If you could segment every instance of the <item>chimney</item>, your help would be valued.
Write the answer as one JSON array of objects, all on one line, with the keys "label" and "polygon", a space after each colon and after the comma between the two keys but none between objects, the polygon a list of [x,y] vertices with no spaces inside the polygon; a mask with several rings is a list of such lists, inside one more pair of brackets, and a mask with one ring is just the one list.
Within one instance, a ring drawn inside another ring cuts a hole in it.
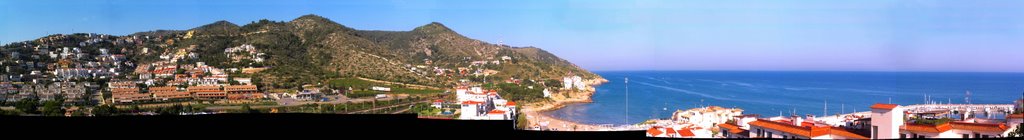
[{"label": "chimney", "polygon": [[815,116],[811,114],[807,114],[806,117],[807,118],[806,121],[813,122],[815,121]]},{"label": "chimney", "polygon": [[800,117],[797,115],[792,115],[791,117],[791,121],[793,124],[793,125],[797,126],[801,126],[802,121],[803,122],[801,117]]}]

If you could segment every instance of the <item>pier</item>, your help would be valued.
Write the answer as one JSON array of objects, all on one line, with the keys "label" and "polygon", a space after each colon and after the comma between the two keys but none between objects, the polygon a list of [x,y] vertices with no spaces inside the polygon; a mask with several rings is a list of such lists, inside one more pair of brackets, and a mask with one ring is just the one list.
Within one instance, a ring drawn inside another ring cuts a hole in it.
[{"label": "pier", "polygon": [[1005,113],[1014,111],[1014,104],[917,104],[915,105],[911,105],[903,106],[904,109],[908,111],[926,111],[946,109],[947,110],[963,112],[983,111],[990,112],[1001,112]]},{"label": "pier", "polygon": [[[909,105],[901,106],[904,110],[913,113],[938,112],[953,114],[973,114],[969,117],[977,117],[973,115],[980,113],[983,113],[987,119],[1002,119],[1000,118],[991,118],[993,114],[1008,114],[1014,111],[1014,104],[915,104],[913,105]],[[845,125],[844,121],[849,118],[845,116],[858,116],[866,118],[870,117],[872,111],[862,111],[860,112],[848,113],[833,115],[818,117],[819,121],[821,121],[831,125]]]}]

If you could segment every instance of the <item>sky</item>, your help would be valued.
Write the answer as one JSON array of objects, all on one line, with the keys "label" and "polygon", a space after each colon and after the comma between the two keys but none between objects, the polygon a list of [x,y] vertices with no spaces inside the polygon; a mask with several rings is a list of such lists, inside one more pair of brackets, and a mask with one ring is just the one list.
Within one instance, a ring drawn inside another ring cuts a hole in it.
[{"label": "sky", "polygon": [[97,0],[93,1],[56,1],[52,0],[0,1],[0,44],[29,40],[50,34],[83,32],[122,35],[158,29],[184,30],[221,20],[225,20],[241,25],[262,19],[289,21],[302,15],[317,14],[349,27],[364,30],[385,30],[406,31],[431,22],[440,22],[464,36],[484,41],[519,46],[532,46],[544,49],[586,69],[598,71],[635,70],[732,70],[827,71],[946,71],[969,72],[1024,72],[1024,0],[866,0],[848,1],[788,0],[769,1],[755,0],[690,0],[686,1],[664,0],[622,0],[612,1],[590,0],[459,0],[443,1],[421,0],[367,0],[325,1],[315,0],[269,1],[262,0],[248,1],[229,0],[223,1],[190,0],[162,1]]}]

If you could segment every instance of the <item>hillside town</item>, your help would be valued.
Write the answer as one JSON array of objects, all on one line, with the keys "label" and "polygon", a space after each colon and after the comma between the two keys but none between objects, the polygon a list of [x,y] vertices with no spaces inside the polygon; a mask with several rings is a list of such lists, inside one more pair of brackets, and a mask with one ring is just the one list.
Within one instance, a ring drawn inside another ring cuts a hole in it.
[{"label": "hillside town", "polygon": [[[441,116],[448,118],[474,120],[514,120],[519,112],[515,101],[498,94],[500,90],[512,95],[514,99],[533,98],[548,98],[561,91],[593,88],[584,84],[581,77],[570,74],[560,81],[510,78],[502,80],[493,80],[504,82],[487,84],[488,90],[482,89],[487,77],[501,72],[490,68],[515,61],[516,57],[506,56],[489,57],[483,60],[473,60],[468,57],[464,60],[468,65],[461,67],[446,68],[432,65],[432,60],[424,59],[422,65],[403,64],[409,72],[424,76],[439,76],[451,78],[464,78],[458,80],[460,86],[447,90],[429,90],[430,86],[420,86],[362,78],[348,78],[329,81],[325,84],[305,85],[300,89],[277,89],[260,86],[258,77],[252,76],[270,68],[265,65],[269,56],[259,46],[248,44],[226,47],[221,55],[228,59],[227,63],[240,64],[230,68],[218,67],[199,61],[203,56],[198,45],[186,45],[182,47],[171,47],[177,40],[197,38],[191,30],[182,35],[162,36],[134,35],[121,37],[98,34],[55,35],[24,43],[16,48],[4,48],[3,60],[4,72],[0,78],[0,99],[9,105],[33,101],[41,104],[54,100],[63,100],[61,109],[64,116],[80,113],[91,115],[92,106],[110,106],[121,108],[141,106],[157,108],[180,104],[186,105],[203,104],[208,107],[266,104],[281,107],[309,104],[356,102],[364,102],[370,100],[390,100],[406,98],[410,92],[429,92],[433,94],[453,92],[455,97],[437,97],[432,105],[438,111],[422,115]],[[127,56],[132,54],[154,55],[154,60],[142,61]],[[64,47],[68,43],[76,46]],[[476,77],[480,79],[464,79]],[[531,92],[527,96],[523,92]]]}]

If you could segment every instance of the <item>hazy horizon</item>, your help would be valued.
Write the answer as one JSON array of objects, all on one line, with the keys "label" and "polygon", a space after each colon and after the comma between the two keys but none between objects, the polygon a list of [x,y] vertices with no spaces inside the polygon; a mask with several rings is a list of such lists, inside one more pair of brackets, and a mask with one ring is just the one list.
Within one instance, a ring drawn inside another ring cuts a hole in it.
[{"label": "hazy horizon", "polygon": [[468,37],[491,43],[502,43],[518,47],[532,46],[541,48],[591,71],[676,71],[699,70],[752,71],[912,71],[935,72],[1024,72],[1024,66],[1018,62],[1024,59],[1024,11],[1024,1],[933,1],[929,0],[907,1],[861,1],[853,2],[819,1],[584,1],[341,1],[320,2],[300,1],[147,1],[143,2],[115,0],[97,1],[1,1],[0,44],[35,39],[49,34],[92,33],[122,35],[151,30],[184,30],[222,20],[241,25],[262,19],[289,21],[305,14],[317,14],[354,29],[404,31],[433,22],[439,22]]}]

